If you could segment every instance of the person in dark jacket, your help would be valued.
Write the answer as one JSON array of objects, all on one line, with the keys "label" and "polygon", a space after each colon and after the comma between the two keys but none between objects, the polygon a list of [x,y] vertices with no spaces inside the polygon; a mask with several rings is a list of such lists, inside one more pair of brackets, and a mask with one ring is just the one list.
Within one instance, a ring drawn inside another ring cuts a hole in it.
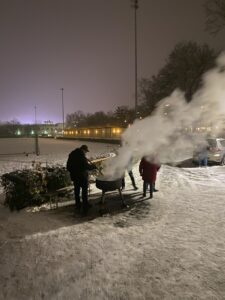
[{"label": "person in dark jacket", "polygon": [[82,190],[82,204],[83,212],[86,213],[91,205],[88,202],[88,171],[93,170],[98,168],[95,165],[90,163],[86,157],[86,153],[89,152],[87,145],[83,145],[79,148],[77,148],[70,153],[67,162],[67,169],[70,173],[71,180],[72,180],[74,185],[75,203],[76,209],[80,210],[81,208],[80,194],[80,190]]},{"label": "person in dark jacket", "polygon": [[142,175],[143,183],[143,197],[146,197],[146,193],[148,185],[150,185],[150,198],[153,198],[153,192],[158,190],[155,190],[155,183],[157,175],[158,169],[159,171],[160,165],[156,163],[155,162],[153,158],[152,162],[147,159],[147,157],[143,157],[139,165],[139,170],[141,177]]}]

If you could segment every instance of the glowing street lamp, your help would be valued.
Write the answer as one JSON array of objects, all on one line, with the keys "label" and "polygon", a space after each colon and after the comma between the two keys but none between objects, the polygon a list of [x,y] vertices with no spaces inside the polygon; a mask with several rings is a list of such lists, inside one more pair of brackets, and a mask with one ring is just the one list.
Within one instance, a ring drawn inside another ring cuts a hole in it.
[{"label": "glowing street lamp", "polygon": [[21,135],[21,131],[18,129],[16,132],[16,133],[18,136]]}]

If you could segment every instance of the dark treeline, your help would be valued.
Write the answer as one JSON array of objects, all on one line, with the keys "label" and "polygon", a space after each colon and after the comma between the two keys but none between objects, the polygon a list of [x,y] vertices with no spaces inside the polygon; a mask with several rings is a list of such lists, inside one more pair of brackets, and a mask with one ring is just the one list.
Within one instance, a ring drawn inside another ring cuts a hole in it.
[{"label": "dark treeline", "polygon": [[69,127],[77,127],[98,126],[103,126],[112,125],[116,126],[125,127],[128,125],[126,124],[132,123],[134,119],[134,109],[131,109],[126,106],[118,106],[114,112],[108,112],[106,113],[102,111],[91,114],[90,113],[86,114],[85,113],[81,111],[75,112],[71,114],[68,114],[66,120],[66,126]]},{"label": "dark treeline", "polygon": [[36,131],[40,131],[38,130],[40,129],[38,125],[22,124],[21,125],[19,121],[8,121],[10,122],[0,123],[0,137],[15,137],[26,136],[28,137],[34,135]]}]

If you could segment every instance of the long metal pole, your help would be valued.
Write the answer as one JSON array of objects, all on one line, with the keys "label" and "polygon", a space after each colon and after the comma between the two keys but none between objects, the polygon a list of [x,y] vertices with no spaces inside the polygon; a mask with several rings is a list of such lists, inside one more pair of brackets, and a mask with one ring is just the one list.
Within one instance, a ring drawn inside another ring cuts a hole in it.
[{"label": "long metal pole", "polygon": [[135,11],[134,22],[135,20],[134,24],[135,28],[134,27],[135,37],[135,119],[137,116],[137,100],[138,102],[137,96],[138,98],[137,91],[137,15],[138,1],[136,0],[135,2],[134,13]]},{"label": "long metal pole", "polygon": [[61,88],[62,94],[62,115],[63,129],[62,127],[63,134],[64,136],[64,101],[63,94],[64,88]]},{"label": "long metal pole", "polygon": [[36,106],[34,107],[35,111],[35,153],[38,157],[40,155],[40,151],[38,137],[37,122],[37,108]]},{"label": "long metal pole", "polygon": [[37,125],[37,111],[36,113],[37,107],[36,106],[34,107],[35,113],[35,125]]},{"label": "long metal pole", "polygon": [[134,9],[134,50],[135,68],[135,108],[134,106],[135,114],[135,119],[137,116],[138,98],[137,83],[137,14],[138,4],[138,0],[131,0],[133,5],[132,6]]}]

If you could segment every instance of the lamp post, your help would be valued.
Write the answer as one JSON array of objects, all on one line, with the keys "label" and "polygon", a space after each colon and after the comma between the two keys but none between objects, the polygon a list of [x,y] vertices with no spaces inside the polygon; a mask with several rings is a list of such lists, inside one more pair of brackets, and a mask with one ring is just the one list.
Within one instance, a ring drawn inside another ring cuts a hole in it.
[{"label": "lamp post", "polygon": [[62,91],[62,124],[63,128],[62,126],[62,132],[64,136],[64,100],[63,96],[64,88],[59,89]]},{"label": "lamp post", "polygon": [[134,49],[135,67],[135,119],[137,116],[137,104],[138,100],[137,89],[137,14],[138,4],[138,0],[131,0],[132,4],[132,6],[134,9]]},{"label": "lamp post", "polygon": [[37,122],[37,108],[36,106],[34,107],[35,113],[35,153],[38,157],[40,155],[40,151],[38,137]]}]

